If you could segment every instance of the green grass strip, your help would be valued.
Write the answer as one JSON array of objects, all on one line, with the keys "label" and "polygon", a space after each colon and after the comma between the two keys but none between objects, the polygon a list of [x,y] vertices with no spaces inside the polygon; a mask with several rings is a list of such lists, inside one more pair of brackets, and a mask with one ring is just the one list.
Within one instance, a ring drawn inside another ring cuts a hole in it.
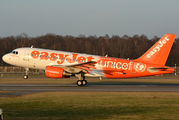
[{"label": "green grass strip", "polygon": [[40,93],[27,95],[16,97],[0,97],[0,108],[2,108],[4,113],[4,119],[7,120],[50,120],[48,119],[57,120],[97,120],[101,119],[108,120],[108,119],[113,120],[125,119],[138,120],[143,120],[145,119],[150,120],[154,120],[158,119],[161,120],[174,119],[178,119],[179,107],[179,92],[47,92],[45,93]]}]

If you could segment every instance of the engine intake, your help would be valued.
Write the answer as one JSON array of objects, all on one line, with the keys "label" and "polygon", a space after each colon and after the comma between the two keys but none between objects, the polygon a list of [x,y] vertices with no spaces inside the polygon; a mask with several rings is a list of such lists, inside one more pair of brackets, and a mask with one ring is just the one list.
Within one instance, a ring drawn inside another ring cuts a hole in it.
[{"label": "engine intake", "polygon": [[45,73],[47,77],[52,78],[69,78],[71,74],[65,72],[63,68],[55,67],[51,66],[47,66],[45,70]]}]

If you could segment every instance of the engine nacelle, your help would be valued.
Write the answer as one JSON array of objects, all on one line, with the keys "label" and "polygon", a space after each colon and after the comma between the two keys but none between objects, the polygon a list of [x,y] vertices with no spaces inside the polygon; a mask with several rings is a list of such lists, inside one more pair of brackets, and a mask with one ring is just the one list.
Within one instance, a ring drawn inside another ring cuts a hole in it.
[{"label": "engine nacelle", "polygon": [[47,77],[52,78],[69,78],[70,76],[70,74],[66,73],[63,68],[55,67],[51,66],[47,66],[45,70],[45,73]]}]

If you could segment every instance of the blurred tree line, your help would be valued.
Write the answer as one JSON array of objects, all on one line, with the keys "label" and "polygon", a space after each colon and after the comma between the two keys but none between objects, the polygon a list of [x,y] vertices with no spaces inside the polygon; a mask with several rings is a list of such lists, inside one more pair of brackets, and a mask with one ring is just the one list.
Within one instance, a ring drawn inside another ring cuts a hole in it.
[{"label": "blurred tree line", "polygon": [[[34,37],[29,37],[27,34],[23,33],[17,36],[10,36],[2,38],[0,38],[0,57],[2,58],[3,55],[12,51],[13,49],[23,47],[29,47],[33,45],[34,47],[38,48],[51,49],[56,50],[73,52],[91,54],[103,56],[107,55],[110,57],[124,58],[135,59],[139,57],[143,54],[155,43],[160,39],[159,37],[155,36],[151,39],[148,39],[146,35],[135,35],[132,37],[125,35],[121,37],[117,35],[112,35],[114,36],[110,37],[106,34],[107,35],[98,37],[96,36],[90,36],[86,37],[85,35],[80,35],[77,37],[67,35],[67,36],[56,35],[51,33],[45,35]],[[166,64],[168,66],[175,66],[175,64],[179,65],[179,38],[176,38],[171,50],[171,51]],[[0,65],[2,66],[6,66],[9,64],[4,63],[1,58],[0,61]]]}]

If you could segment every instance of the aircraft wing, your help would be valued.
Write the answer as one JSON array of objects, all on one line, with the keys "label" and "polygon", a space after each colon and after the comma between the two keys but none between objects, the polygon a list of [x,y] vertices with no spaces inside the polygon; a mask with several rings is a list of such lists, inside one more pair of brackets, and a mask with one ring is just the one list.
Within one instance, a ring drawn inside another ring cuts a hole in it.
[{"label": "aircraft wing", "polygon": [[124,71],[126,70],[121,70],[123,69],[119,70],[105,70],[104,73],[110,75],[111,75],[115,72],[122,73],[120,74],[125,74]]},{"label": "aircraft wing", "polygon": [[94,61],[91,61],[87,62],[78,64],[68,65],[52,65],[56,67],[64,68],[64,70],[70,73],[78,73],[82,71],[82,72],[90,74],[89,70],[90,71],[93,71],[90,69],[96,69],[95,64],[98,62]]},{"label": "aircraft wing", "polygon": [[124,71],[126,71],[121,69],[119,70],[96,70],[96,67],[95,66],[97,62],[95,61],[91,61],[87,62],[78,64],[68,65],[52,65],[56,67],[64,68],[64,69],[66,72],[75,74],[81,72],[93,75],[103,76],[105,74],[111,75],[115,72],[120,72],[121,74],[125,74]]}]

